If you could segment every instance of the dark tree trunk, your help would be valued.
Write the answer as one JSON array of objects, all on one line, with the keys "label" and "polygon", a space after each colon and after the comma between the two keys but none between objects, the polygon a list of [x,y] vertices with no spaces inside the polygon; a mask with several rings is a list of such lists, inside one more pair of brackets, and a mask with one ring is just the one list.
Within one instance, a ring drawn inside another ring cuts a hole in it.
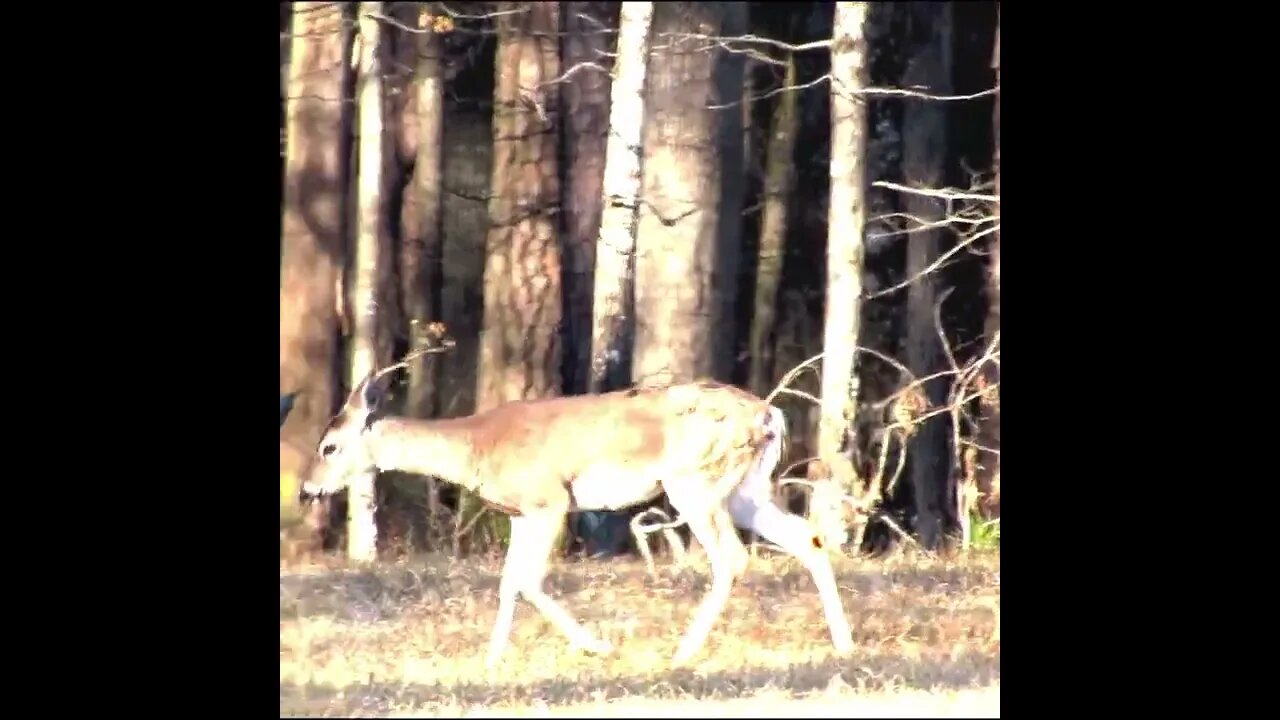
[{"label": "dark tree trunk", "polygon": [[566,166],[564,174],[564,222],[565,352],[564,377],[566,392],[575,394],[587,391],[592,337],[592,307],[595,247],[599,236],[603,204],[603,187],[610,104],[610,70],[613,64],[607,54],[613,51],[613,44],[605,31],[617,26],[618,2],[565,2],[562,20],[565,35],[562,40],[563,69],[572,74],[566,79],[562,91]]},{"label": "dark tree trunk", "polygon": [[[936,550],[955,521],[949,442],[949,415],[943,411],[920,423],[910,446],[909,467],[916,507],[916,532],[923,547]],[[935,322],[935,310],[939,297],[938,270],[926,270],[939,256],[945,230],[937,229],[909,233],[906,274],[913,280],[908,289],[907,308],[906,353],[911,371],[920,378],[946,369],[945,357]],[[925,88],[932,95],[949,95],[951,88],[952,5],[940,1],[905,4],[908,60],[901,86]],[[947,107],[944,101],[906,97],[903,115],[903,164],[905,183],[913,187],[939,188],[944,184],[947,142]],[[944,218],[946,211],[944,200],[909,192],[904,201],[907,213],[922,223],[937,223]],[[940,378],[927,382],[923,388],[929,411],[943,407],[946,401],[950,379]]]},{"label": "dark tree trunk", "polygon": [[[981,445],[987,449],[979,451],[979,487],[982,497],[979,507],[985,517],[999,517],[1000,472],[1000,411],[998,386],[1000,378],[999,365],[991,362],[986,369],[986,383],[997,387],[981,404],[986,410],[979,436]],[[990,345],[1000,330],[1000,231],[996,228],[990,244],[990,265],[987,287],[989,305],[985,325],[986,344]],[[994,144],[993,163],[995,185],[994,190],[997,199],[1000,194],[1000,93],[996,92],[994,104],[993,125]],[[995,85],[1000,85],[999,7],[997,4],[997,23],[992,65],[995,71]],[[998,199],[993,211],[999,215],[1001,205]]]}]

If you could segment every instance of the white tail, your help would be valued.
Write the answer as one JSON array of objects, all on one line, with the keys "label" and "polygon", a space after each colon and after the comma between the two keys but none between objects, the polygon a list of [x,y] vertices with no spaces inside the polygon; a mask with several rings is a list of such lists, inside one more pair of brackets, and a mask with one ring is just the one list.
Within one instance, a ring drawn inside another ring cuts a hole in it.
[{"label": "white tail", "polygon": [[350,477],[379,468],[435,476],[473,491],[484,501],[511,516],[511,536],[500,585],[498,610],[487,657],[491,667],[508,644],[517,595],[522,596],[578,646],[596,653],[609,653],[613,646],[591,634],[541,589],[554,541],[568,511],[625,509],[665,495],[709,555],[712,582],[677,650],[674,662],[682,665],[700,649],[728,599],[734,580],[745,572],[748,555],[733,526],[751,530],[799,558],[812,575],[822,601],[833,644],[840,654],[852,649],[852,638],[822,539],[805,520],[774,504],[771,477],[779,461],[787,426],[781,412],[749,392],[712,382],[511,403],[469,417],[427,421],[378,413],[383,393],[379,379],[384,372],[371,374],[357,385],[319,443],[320,458],[304,488],[308,493],[331,493],[343,489]]}]

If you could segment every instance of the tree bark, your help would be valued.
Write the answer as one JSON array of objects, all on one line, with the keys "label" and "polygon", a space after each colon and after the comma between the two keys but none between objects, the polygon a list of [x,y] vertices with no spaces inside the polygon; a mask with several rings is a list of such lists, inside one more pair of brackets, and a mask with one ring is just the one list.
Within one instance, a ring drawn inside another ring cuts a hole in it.
[{"label": "tree bark", "polygon": [[570,73],[563,85],[565,158],[564,187],[565,329],[565,354],[564,377],[566,392],[577,393],[587,390],[591,347],[592,301],[595,249],[599,234],[603,204],[603,183],[609,122],[610,83],[608,54],[612,49],[605,29],[613,27],[618,4],[610,2],[565,2],[562,20],[565,34],[562,43],[564,69]]},{"label": "tree bark", "polygon": [[859,394],[856,349],[860,334],[865,250],[864,231],[866,220],[865,182],[867,131],[866,99],[857,94],[868,85],[869,70],[866,31],[869,2],[836,2],[832,54],[830,195],[827,249],[827,292],[825,306],[822,376],[822,408],[819,423],[818,456],[844,492],[858,494],[862,489],[854,486],[856,475],[852,463],[844,451],[855,418]]},{"label": "tree bark", "polygon": [[609,131],[606,146],[606,164],[603,182],[601,223],[594,268],[592,338],[589,388],[591,392],[604,392],[623,387],[631,381],[632,340],[634,335],[634,264],[637,205],[642,179],[642,135],[645,112],[644,93],[653,2],[622,2],[613,82],[611,88]]},{"label": "tree bark", "polygon": [[[499,16],[493,127],[493,159],[484,278],[484,313],[476,401],[477,413],[511,401],[555,396],[562,392],[562,274],[557,222],[560,200],[557,153],[561,110],[559,95],[560,56],[557,36],[560,29],[558,2],[499,3],[499,10],[525,10]],[[485,524],[491,535],[499,538],[507,534],[505,517],[498,515]],[[459,502],[458,523],[463,522],[469,502],[464,494]]]},{"label": "tree bark", "polygon": [[[479,412],[509,401],[554,396],[561,392],[561,262],[556,221],[560,191],[557,170],[558,124],[560,120],[559,85],[552,82],[560,73],[558,42],[559,6],[554,1],[518,4],[528,12],[500,16],[496,68],[492,192],[485,272],[484,330],[481,342],[480,376],[476,408]],[[504,10],[517,7],[516,3],[502,3]]]},{"label": "tree bark", "polygon": [[[433,30],[437,5],[429,2],[424,8],[413,7],[415,18],[404,18],[424,32],[416,34],[401,33],[397,49],[400,61],[413,67],[413,81],[405,86],[404,92],[411,97],[402,103],[400,147],[414,153],[413,173],[401,207],[402,240],[400,250],[402,292],[411,351],[423,346],[429,325],[440,318],[442,274],[442,196],[444,137],[444,81],[441,37]],[[440,364],[435,354],[415,358],[409,362],[404,412],[411,417],[428,418],[436,416]],[[427,508],[432,531],[438,530],[441,508],[437,479],[431,476],[427,481]]]},{"label": "tree bark", "polygon": [[[386,150],[388,146],[384,123],[383,85],[381,75],[384,57],[381,24],[368,14],[385,15],[385,3],[369,3],[360,5],[358,21],[360,36],[360,65],[358,83],[358,208],[359,228],[355,247],[354,330],[352,341],[351,382],[353,387],[371,372],[389,362],[386,315],[392,306],[384,296],[391,252],[384,214],[384,190],[387,166]],[[358,561],[370,561],[376,558],[377,527],[375,522],[376,496],[374,490],[375,472],[352,479],[348,494],[348,557]]]},{"label": "tree bark", "polygon": [[[954,477],[950,471],[949,414],[942,412],[920,423],[911,443],[908,460],[916,507],[916,531],[921,544],[932,551],[943,543],[945,531],[954,526]],[[907,364],[916,377],[925,377],[945,369],[943,350],[935,321],[935,308],[939,300],[937,270],[925,271],[939,256],[944,229],[914,231],[908,235],[906,274],[913,280],[908,287],[906,342]],[[907,3],[908,60],[902,87],[926,87],[931,95],[951,94],[952,6],[943,2]],[[903,124],[903,167],[905,184],[914,187],[940,188],[944,183],[947,143],[947,114],[945,102],[911,97],[904,99]],[[908,192],[904,201],[907,213],[922,224],[938,223],[944,219],[947,209],[943,200]],[[945,405],[949,381],[945,377],[926,382],[922,388],[930,410]]]},{"label": "tree bark", "polygon": [[[442,68],[442,47],[440,36],[432,31],[434,17],[430,9],[424,8],[415,20],[422,33],[416,35],[415,72],[414,81],[409,90],[415,97],[414,102],[405,104],[417,114],[404,116],[403,123],[415,125],[412,137],[416,156],[412,181],[402,209],[403,235],[401,250],[402,286],[411,350],[423,347],[429,324],[439,319],[442,246],[442,214],[444,83]],[[434,354],[415,358],[408,368],[409,381],[405,401],[405,412],[412,417],[434,417],[439,365]]]},{"label": "tree bark", "polygon": [[[751,372],[749,387],[762,397],[770,392],[774,382],[772,358],[772,338],[776,314],[778,288],[781,280],[788,219],[788,212],[794,176],[794,147],[799,128],[798,91],[785,91],[779,95],[768,138],[760,237],[757,260],[756,283],[749,346]],[[795,85],[796,73],[794,58],[789,56],[783,82],[786,87]]]},{"label": "tree bark", "polygon": [[280,393],[299,392],[296,403],[281,430],[282,451],[280,460],[282,512],[297,507],[301,478],[308,470],[323,430],[336,408],[339,396],[337,292],[345,253],[344,200],[346,163],[343,157],[351,120],[350,105],[342,100],[350,75],[350,31],[343,28],[346,6],[301,1],[292,6],[290,61],[286,115],[284,207],[282,222],[280,343]]},{"label": "tree bark", "polygon": [[[718,333],[713,351],[713,375],[724,382],[733,382],[739,363],[738,358],[746,348],[745,338],[739,348],[737,309],[742,259],[742,212],[747,187],[745,157],[745,127],[742,108],[744,101],[746,58],[744,54],[722,52],[716,62],[714,74],[715,93],[713,103],[721,107],[714,112],[718,123],[717,144],[721,165],[721,176],[717,231],[717,266],[712,278],[712,290],[718,298],[717,316],[713,320]],[[721,33],[727,37],[741,37],[748,33],[748,2],[731,2],[720,3],[722,18]]]},{"label": "tree bark", "polygon": [[[438,414],[442,417],[464,416],[474,412],[478,382],[479,348],[484,318],[484,274],[492,175],[493,127],[488,106],[477,109],[450,103],[446,105],[444,133],[444,176],[441,299],[441,316],[456,344],[452,351],[438,356],[442,384],[437,394]],[[457,94],[466,89],[455,81],[448,89]]]},{"label": "tree bark", "polygon": [[[736,101],[742,93],[742,56],[705,48],[706,42],[687,38],[691,34],[717,36],[743,29],[744,4],[675,2],[656,5],[653,20],[654,42],[668,48],[651,56],[648,72],[649,94],[645,126],[642,198],[639,214],[635,271],[636,336],[634,350],[634,376],[639,384],[675,382],[707,377],[727,378],[733,359],[731,310],[736,288],[737,230],[740,225],[742,120]],[[729,108],[713,109],[709,106],[728,104]]]},{"label": "tree bark", "polygon": [[[995,452],[985,450],[979,451],[979,489],[982,494],[980,506],[983,517],[999,517],[1000,477],[1000,415],[999,392],[997,388],[982,404],[986,409],[979,436],[979,444]],[[985,323],[986,344],[990,345],[1000,330],[1000,244],[999,219],[990,244],[990,264],[987,287],[989,308]],[[996,197],[1000,197],[1000,91],[995,93],[993,121],[994,149],[993,165]],[[1000,86],[999,6],[997,4],[997,23],[992,65],[995,71],[995,85]],[[986,369],[987,384],[998,386],[1000,378],[999,365],[991,362]],[[1001,202],[997,199],[994,209],[998,216]]]}]

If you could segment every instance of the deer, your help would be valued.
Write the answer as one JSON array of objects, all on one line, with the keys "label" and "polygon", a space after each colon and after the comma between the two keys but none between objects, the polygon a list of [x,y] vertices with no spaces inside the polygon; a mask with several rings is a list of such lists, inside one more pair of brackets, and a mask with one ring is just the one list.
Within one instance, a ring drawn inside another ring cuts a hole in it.
[{"label": "deer", "polygon": [[592,634],[543,589],[553,547],[568,512],[592,510],[618,511],[648,503],[664,495],[705,551],[712,579],[672,659],[673,668],[685,665],[700,651],[728,601],[734,582],[746,573],[749,555],[735,528],[749,529],[800,561],[814,580],[836,654],[847,655],[854,645],[822,535],[803,518],[776,504],[772,476],[781,457],[787,427],[781,410],[737,387],[706,380],[593,394],[514,401],[469,416],[428,420],[394,415],[381,410],[386,392],[385,374],[403,363],[370,372],[356,384],[324,432],[302,491],[317,497],[342,491],[353,477],[382,470],[436,477],[466,489],[510,518],[510,537],[500,576],[498,605],[484,666],[493,671],[508,645],[518,597],[523,597],[576,647],[598,656],[613,653],[613,644]]}]

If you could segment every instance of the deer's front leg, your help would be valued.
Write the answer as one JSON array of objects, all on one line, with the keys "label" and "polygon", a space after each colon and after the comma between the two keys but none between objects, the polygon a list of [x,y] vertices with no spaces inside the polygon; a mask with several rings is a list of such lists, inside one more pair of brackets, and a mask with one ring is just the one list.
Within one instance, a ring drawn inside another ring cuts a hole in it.
[{"label": "deer's front leg", "polygon": [[515,596],[519,593],[577,646],[596,654],[609,654],[614,646],[590,633],[542,589],[546,574],[548,561],[564,514],[546,511],[511,518],[510,548],[504,563],[503,574],[499,592],[499,610],[491,638],[487,666],[494,667],[508,643],[514,615]]}]

